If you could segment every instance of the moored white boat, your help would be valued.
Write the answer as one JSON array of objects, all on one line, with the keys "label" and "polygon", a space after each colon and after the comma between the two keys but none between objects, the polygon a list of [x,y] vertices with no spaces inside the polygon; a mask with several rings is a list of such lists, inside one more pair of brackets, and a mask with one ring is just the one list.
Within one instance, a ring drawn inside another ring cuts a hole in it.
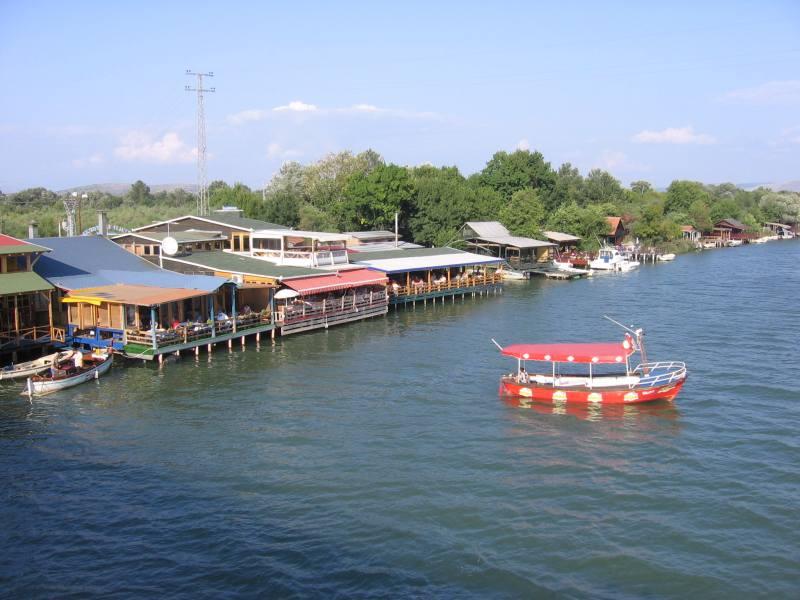
[{"label": "moored white boat", "polygon": [[523,272],[514,270],[509,268],[502,268],[497,270],[497,273],[501,275],[504,280],[523,280],[527,278]]},{"label": "moored white boat", "polygon": [[28,378],[26,388],[22,393],[31,396],[40,396],[78,385],[87,381],[98,378],[109,370],[113,363],[113,354],[102,355],[93,353],[83,358],[83,363],[79,366],[72,365],[65,368],[52,367],[50,375],[37,375]]},{"label": "moored white boat", "polygon": [[574,267],[572,263],[568,261],[564,261],[554,260],[553,265],[560,271],[573,274],[591,276],[593,271],[590,269],[583,269]]},{"label": "moored white boat", "polygon": [[619,251],[614,248],[605,246],[599,250],[597,258],[589,262],[589,266],[591,270],[626,272],[639,267],[640,262],[627,260]]},{"label": "moored white boat", "polygon": [[673,261],[676,257],[677,256],[673,253],[666,253],[662,254],[657,254],[657,259],[664,262]]},{"label": "moored white boat", "polygon": [[40,373],[45,371],[55,364],[71,358],[74,352],[70,350],[50,354],[31,361],[23,362],[6,366],[0,369],[0,380],[7,380],[26,377]]}]

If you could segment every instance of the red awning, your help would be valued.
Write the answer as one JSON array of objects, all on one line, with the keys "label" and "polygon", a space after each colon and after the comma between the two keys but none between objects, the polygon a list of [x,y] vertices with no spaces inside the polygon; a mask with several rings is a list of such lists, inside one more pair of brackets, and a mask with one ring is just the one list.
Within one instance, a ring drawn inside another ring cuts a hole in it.
[{"label": "red awning", "polygon": [[367,269],[358,269],[333,273],[329,275],[290,279],[282,282],[286,287],[293,289],[303,296],[331,292],[344,289],[373,285],[386,285],[388,279],[385,274]]},{"label": "red awning", "polygon": [[502,349],[502,354],[524,360],[585,363],[606,364],[623,363],[627,357],[634,352],[633,344],[627,339],[623,342],[597,343],[532,344],[516,344],[508,346]]}]

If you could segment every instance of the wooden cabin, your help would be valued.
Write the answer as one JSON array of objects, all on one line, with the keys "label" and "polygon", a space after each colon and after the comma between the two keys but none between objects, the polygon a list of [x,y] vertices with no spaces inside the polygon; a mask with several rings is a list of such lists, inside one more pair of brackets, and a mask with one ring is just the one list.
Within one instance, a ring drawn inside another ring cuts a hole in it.
[{"label": "wooden cabin", "polygon": [[608,228],[605,236],[604,237],[604,242],[609,245],[616,247],[622,245],[623,239],[627,235],[627,231],[625,228],[621,217],[613,216],[607,216],[606,220]]},{"label": "wooden cabin", "polygon": [[580,237],[565,233],[552,231],[544,231],[543,234],[548,241],[555,244],[556,248],[559,253],[568,253],[574,251],[580,243],[581,239]]},{"label": "wooden cabin", "polygon": [[64,331],[54,331],[52,302],[53,286],[33,270],[42,254],[49,252],[49,248],[0,233],[0,363],[7,358],[14,362],[18,351],[41,348],[62,337]]},{"label": "wooden cabin", "polygon": [[514,236],[499,222],[468,222],[461,228],[461,235],[468,248],[480,254],[496,257],[506,261],[515,268],[523,269],[533,267],[540,263],[548,262],[551,257],[551,250],[557,246],[553,243],[519,236]]},{"label": "wooden cabin", "polygon": [[682,235],[682,239],[689,241],[693,243],[698,243],[702,236],[701,232],[690,225],[682,225],[681,228]]}]

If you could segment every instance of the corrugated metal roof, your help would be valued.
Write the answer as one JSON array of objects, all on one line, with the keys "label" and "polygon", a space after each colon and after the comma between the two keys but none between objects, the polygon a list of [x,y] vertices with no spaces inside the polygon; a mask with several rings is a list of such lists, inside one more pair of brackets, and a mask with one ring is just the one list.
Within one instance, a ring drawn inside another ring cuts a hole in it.
[{"label": "corrugated metal roof", "polygon": [[5,234],[0,234],[0,254],[21,254],[37,252],[47,252],[49,249],[39,245],[26,241],[21,240]]},{"label": "corrugated metal roof", "polygon": [[358,231],[344,232],[344,235],[362,240],[390,238],[394,239],[394,232],[383,230],[376,230],[374,231]]},{"label": "corrugated metal roof", "polygon": [[114,236],[111,239],[115,240],[127,236],[132,236],[143,239],[161,243],[165,237],[172,237],[180,243],[191,242],[216,241],[224,241],[228,239],[220,232],[191,230],[186,231],[164,232],[131,232]]},{"label": "corrugated metal roof", "polygon": [[467,222],[466,225],[472,229],[476,233],[478,237],[503,237],[510,236],[508,229],[499,222],[495,221],[489,222]]},{"label": "corrugated metal roof", "polygon": [[582,239],[580,237],[569,234],[559,232],[551,231],[544,231],[542,234],[550,240],[560,243],[568,242],[579,241]]},{"label": "corrugated metal roof", "polygon": [[286,286],[297,291],[302,295],[309,295],[371,285],[384,285],[387,281],[386,276],[382,273],[363,268],[362,269],[350,270],[339,273],[329,274],[323,277],[303,278],[295,279],[285,282]]},{"label": "corrugated metal roof", "polygon": [[209,270],[282,279],[297,277],[305,277],[317,275],[326,275],[330,272],[311,268],[277,265],[268,261],[248,256],[219,251],[205,251],[203,252],[195,252],[187,256],[173,257],[163,257],[164,262],[167,266],[172,262],[195,266]]},{"label": "corrugated metal roof", "polygon": [[52,289],[53,286],[35,272],[18,272],[14,273],[8,273],[0,274],[0,295],[12,295]]},{"label": "corrugated metal roof", "polygon": [[421,248],[405,249],[401,248],[370,252],[361,252],[350,250],[349,257],[352,262],[358,262],[370,260],[377,260],[389,258],[404,257],[416,257],[437,256],[449,254],[465,254],[463,250],[447,247],[442,247],[438,248]]},{"label": "corrugated metal roof", "polygon": [[[388,273],[394,273],[486,264],[498,264],[505,260],[495,257],[489,257],[450,248],[440,248],[438,249],[420,249],[427,251],[439,251],[438,253],[422,252],[413,249],[398,252],[373,254],[389,254],[382,258],[358,258],[355,263]],[[353,255],[353,259],[359,255]]]},{"label": "corrugated metal roof", "polygon": [[482,236],[476,239],[487,242],[504,246],[510,246],[522,249],[545,247],[555,246],[552,243],[518,236],[510,236],[484,237]]},{"label": "corrugated metal roof", "polygon": [[140,306],[153,306],[187,299],[208,294],[205,290],[175,288],[171,288],[143,285],[117,284],[111,285],[71,290],[67,295],[68,299],[92,301],[102,301],[123,304],[130,304]]},{"label": "corrugated metal roof", "polygon": [[60,238],[44,238],[40,240],[51,248],[51,252],[41,257],[33,267],[36,272],[57,287],[68,290],[117,284],[146,285],[171,288],[197,289],[207,291],[213,291],[228,281],[223,278],[198,275],[185,275],[165,270],[127,251],[114,242],[99,236]]},{"label": "corrugated metal roof", "polygon": [[288,229],[288,227],[278,224],[238,216],[238,214],[227,214],[215,213],[207,217],[203,217],[192,215],[186,215],[166,220],[135,228],[133,231],[143,231],[154,226],[164,225],[168,223],[179,223],[187,219],[195,219],[212,224],[219,224],[240,229],[249,231],[261,229]]}]

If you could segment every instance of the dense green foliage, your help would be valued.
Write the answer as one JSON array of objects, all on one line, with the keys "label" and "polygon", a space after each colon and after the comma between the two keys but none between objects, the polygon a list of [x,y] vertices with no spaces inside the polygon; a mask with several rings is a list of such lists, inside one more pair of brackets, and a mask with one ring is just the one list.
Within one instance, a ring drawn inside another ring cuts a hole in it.
[{"label": "dense green foliage", "polygon": [[[210,207],[238,206],[246,216],[302,229],[337,231],[392,229],[396,212],[403,237],[425,245],[458,244],[460,227],[467,221],[499,220],[515,235],[540,237],[543,230],[563,231],[581,236],[585,247],[596,246],[607,230],[606,216],[621,216],[629,232],[646,243],[663,244],[681,238],[680,225],[692,225],[707,232],[721,218],[736,218],[756,232],[766,220],[795,224],[800,216],[800,194],[759,189],[747,192],[731,184],[709,185],[691,181],[674,181],[665,192],[656,191],[648,181],[634,181],[627,190],[610,173],[595,168],[584,177],[568,162],[555,171],[538,151],[495,152],[482,171],[465,178],[456,167],[404,167],[386,163],[378,153],[371,150],[358,154],[347,152],[332,154],[313,164],[286,163],[264,190],[254,191],[244,184],[215,181],[209,186]],[[124,197],[91,191],[83,205],[83,228],[95,223],[95,210],[108,210],[110,223],[128,228],[195,211],[195,196],[181,190],[152,194],[146,183],[137,180]],[[5,196],[0,193],[0,225],[11,235],[26,236],[28,221],[37,220],[41,235],[56,235],[58,222],[63,219],[62,197],[41,187]]]}]

